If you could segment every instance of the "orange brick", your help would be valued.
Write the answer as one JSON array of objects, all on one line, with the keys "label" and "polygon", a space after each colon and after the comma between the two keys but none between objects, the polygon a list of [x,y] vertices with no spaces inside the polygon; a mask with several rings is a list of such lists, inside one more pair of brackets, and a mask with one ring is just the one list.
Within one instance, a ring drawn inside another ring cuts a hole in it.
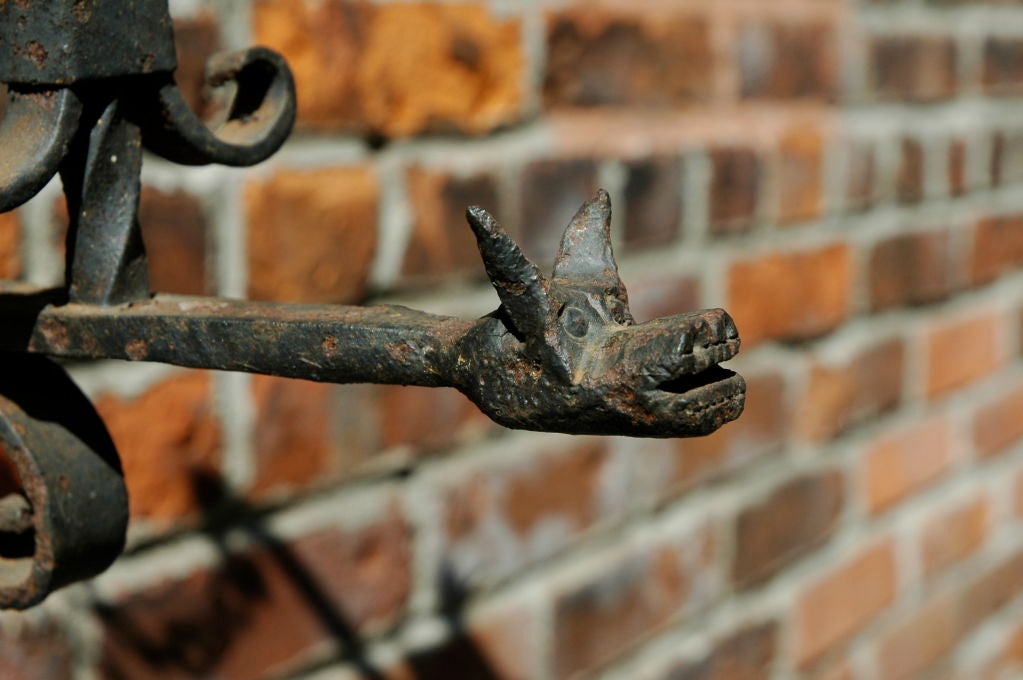
[{"label": "orange brick", "polygon": [[164,192],[145,186],[141,193],[138,217],[146,250],[152,291],[193,295],[207,294],[213,291],[206,273],[208,231],[206,219],[198,199],[182,191]]},{"label": "orange brick", "polygon": [[985,457],[991,456],[1004,452],[1023,437],[1023,418],[1019,418],[1023,410],[1023,388],[1019,388],[992,401],[981,406],[974,417],[973,432],[974,447],[979,455]]},{"label": "orange brick", "polygon": [[101,396],[95,403],[116,445],[122,460],[132,516],[167,521],[191,514],[218,500],[221,493],[220,466],[220,427],[214,411],[210,379],[208,373],[190,372],[165,379],[134,399],[124,399],[110,395]]},{"label": "orange brick", "polygon": [[976,381],[990,374],[1006,360],[1006,351],[1000,338],[1005,320],[994,312],[968,318],[942,321],[927,336],[928,355],[926,393],[930,398],[936,398]]},{"label": "orange brick", "polygon": [[778,624],[773,622],[751,624],[715,642],[708,655],[699,661],[679,664],[660,673],[655,677],[695,680],[766,680],[770,677],[773,664],[778,652]]},{"label": "orange brick", "polygon": [[282,52],[295,73],[300,124],[318,128],[365,130],[397,138],[430,130],[452,130],[481,133],[520,118],[523,102],[524,63],[520,26],[515,19],[498,19],[480,4],[420,2],[374,5],[366,2],[339,0],[311,3],[300,0],[262,0],[253,6],[254,40]]},{"label": "orange brick", "polygon": [[994,280],[1000,276],[1019,269],[1023,264],[1023,215],[1011,215],[985,218],[978,222],[973,229],[972,265],[971,270],[973,284],[983,284]]},{"label": "orange brick", "polygon": [[813,442],[823,442],[835,436],[852,425],[893,410],[901,401],[904,348],[901,339],[890,339],[866,348],[842,365],[815,363],[812,367],[807,388],[795,413],[797,422],[794,429],[802,436]]},{"label": "orange brick", "polygon": [[249,294],[253,299],[279,301],[344,303],[359,300],[365,287],[377,238],[378,189],[374,174],[363,168],[334,168],[302,171],[294,170],[280,171],[267,181],[248,185],[245,196],[249,223]]},{"label": "orange brick", "polygon": [[980,497],[968,503],[955,508],[929,520],[924,529],[921,541],[921,556],[924,573],[930,575],[966,558],[978,550],[987,538],[990,522],[990,509],[986,498]]},{"label": "orange brick", "polygon": [[811,126],[806,126],[788,131],[780,140],[778,178],[780,195],[778,220],[782,223],[787,224],[817,219],[822,215],[824,202],[823,177],[823,163],[824,141],[820,131]]},{"label": "orange brick", "polygon": [[879,677],[883,680],[908,680],[921,677],[924,672],[952,650],[958,637],[957,608],[953,597],[939,597],[922,608],[884,637],[881,642],[878,655]]},{"label": "orange brick", "polygon": [[851,251],[845,244],[835,244],[814,250],[769,254],[759,258],[733,263],[728,274],[728,307],[740,330],[744,345],[748,347],[766,339],[797,340],[823,335],[840,325],[849,314],[853,276]]},{"label": "orange brick", "polygon": [[1008,558],[988,569],[965,588],[961,594],[960,607],[960,628],[962,632],[970,631],[992,616],[1010,602],[1017,598],[1023,590],[1023,552],[1017,552]]},{"label": "orange brick", "polygon": [[873,444],[866,454],[863,474],[868,509],[873,513],[881,512],[938,478],[950,466],[952,454],[951,431],[947,422],[939,419],[933,419],[884,436]]},{"label": "orange brick", "polygon": [[21,242],[21,225],[17,213],[13,212],[0,214],[0,279],[7,280],[17,279],[21,274],[20,246]]},{"label": "orange brick", "polygon": [[895,558],[892,544],[886,541],[868,549],[853,559],[843,564],[800,594],[797,606],[798,625],[796,647],[797,661],[802,668],[807,666],[854,635],[892,602],[896,591]]}]

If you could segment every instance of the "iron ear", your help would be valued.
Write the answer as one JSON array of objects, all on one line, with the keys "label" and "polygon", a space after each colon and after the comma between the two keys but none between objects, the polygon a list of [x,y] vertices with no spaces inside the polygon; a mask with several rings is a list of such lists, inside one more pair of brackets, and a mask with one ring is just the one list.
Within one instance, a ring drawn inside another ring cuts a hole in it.
[{"label": "iron ear", "polygon": [[611,207],[609,194],[601,188],[595,196],[582,205],[563,233],[561,244],[555,263],[553,276],[567,281],[582,283],[592,282],[604,284],[608,290],[624,290],[617,268],[611,244]]}]

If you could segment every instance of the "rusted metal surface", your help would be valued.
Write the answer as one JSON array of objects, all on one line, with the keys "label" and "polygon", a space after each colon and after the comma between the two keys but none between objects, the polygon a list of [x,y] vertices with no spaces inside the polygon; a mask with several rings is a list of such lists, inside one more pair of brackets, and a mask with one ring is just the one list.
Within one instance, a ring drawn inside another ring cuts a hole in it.
[{"label": "rusted metal surface", "polygon": [[[19,283],[0,287],[0,351],[0,476],[0,607],[25,607],[39,601],[52,589],[102,570],[121,548],[127,511],[117,456],[96,414],[59,368],[42,355],[80,359],[110,358],[259,373],[337,383],[369,382],[458,388],[494,420],[508,427],[570,433],[670,437],[705,435],[741,414],[745,390],[743,378],[718,366],[738,353],[740,337],[724,310],[706,310],[636,324],[610,246],[611,205],[603,190],[584,205],[566,228],[550,278],[538,269],[486,210],[471,207],[466,214],[501,306],[491,314],[474,320],[437,316],[405,308],[296,305],[151,295],[137,214],[143,147],[181,164],[251,165],[271,155],[289,134],[295,118],[295,85],[286,63],[274,53],[261,47],[212,57],[206,73],[217,111],[204,122],[187,107],[173,78],[174,53],[165,0],[20,0],[0,5],[0,79],[10,84],[11,100],[0,128],[0,210],[10,209],[27,200],[59,171],[70,215],[66,285],[57,290],[35,290]],[[12,461],[15,473],[5,475],[4,459]]]}]

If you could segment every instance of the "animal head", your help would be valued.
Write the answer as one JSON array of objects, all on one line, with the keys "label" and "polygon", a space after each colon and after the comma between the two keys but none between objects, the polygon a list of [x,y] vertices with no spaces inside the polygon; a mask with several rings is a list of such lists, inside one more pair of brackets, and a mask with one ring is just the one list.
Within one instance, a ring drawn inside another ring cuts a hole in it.
[{"label": "animal head", "polygon": [[[637,324],[630,313],[626,288],[619,275],[610,240],[611,206],[607,192],[601,190],[579,210],[564,232],[552,275],[549,279],[532,263],[489,213],[476,206],[466,211],[488,274],[502,304],[486,327],[491,349],[505,361],[470,361],[481,377],[464,391],[496,421],[519,428],[668,437],[707,434],[741,414],[746,386],[741,377],[717,366],[737,354],[740,340],[733,321],[722,309],[676,315]],[[493,319],[502,323],[504,334],[495,331]],[[487,369],[505,370],[505,375]]]}]

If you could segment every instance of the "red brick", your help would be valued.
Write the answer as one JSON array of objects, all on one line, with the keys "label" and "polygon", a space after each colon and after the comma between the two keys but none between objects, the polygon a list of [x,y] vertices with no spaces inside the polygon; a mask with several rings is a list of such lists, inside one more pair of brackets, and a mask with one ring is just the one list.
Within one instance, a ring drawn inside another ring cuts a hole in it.
[{"label": "red brick", "polygon": [[223,563],[213,568],[197,570],[180,579],[161,582],[144,590],[125,594],[98,612],[104,634],[101,667],[102,676],[139,679],[212,677],[232,679],[282,676],[326,655],[338,642],[338,636],[353,636],[384,630],[394,624],[404,612],[411,586],[410,530],[393,508],[384,515],[363,526],[351,529],[324,528],[288,543],[274,543],[227,556]]},{"label": "red brick", "polygon": [[847,171],[845,187],[845,208],[850,211],[862,211],[868,209],[874,202],[878,190],[877,181],[877,163],[875,146],[870,142],[865,140],[854,140],[847,145]]},{"label": "red brick", "polygon": [[1016,214],[994,217],[988,217],[981,220],[974,226],[972,256],[971,276],[973,284],[983,284],[994,280],[1023,266],[1023,215]]},{"label": "red brick", "polygon": [[884,100],[927,101],[945,99],[954,95],[957,87],[957,53],[953,38],[936,36],[886,36],[874,39],[869,48],[870,60],[871,87],[877,97]]},{"label": "red brick", "polygon": [[773,23],[759,20],[740,28],[736,45],[736,57],[741,73],[741,94],[744,99],[781,99],[808,98],[831,101],[837,97],[839,76],[837,47],[839,43],[832,22]]},{"label": "red brick", "polygon": [[[554,605],[554,636],[553,641],[555,678],[578,677],[609,662],[676,617],[700,604],[711,595],[705,581],[714,568],[717,550],[710,531],[705,529],[675,541],[676,545],[664,546],[601,563],[602,569],[591,578],[564,589],[557,595]],[[697,580],[702,581],[700,593],[693,587]]]},{"label": "red brick", "polygon": [[863,474],[868,509],[873,513],[881,512],[934,481],[948,469],[952,461],[952,433],[948,423],[939,419],[933,419],[882,436],[865,453]]},{"label": "red brick", "polygon": [[997,187],[1017,183],[1023,180],[1023,133],[1008,131],[1000,131],[993,134],[990,161],[991,180],[992,186]]},{"label": "red brick", "polygon": [[445,172],[432,171],[416,167],[410,170],[407,179],[414,218],[403,266],[403,274],[412,277],[436,277],[450,274],[483,277],[484,271],[472,232],[466,221],[465,212],[470,205],[479,205],[499,216],[496,186],[493,177],[487,174],[457,177]]},{"label": "red brick", "polygon": [[374,175],[364,168],[333,168],[303,171],[295,170],[279,171],[267,181],[248,185],[245,196],[249,225],[249,296],[259,300],[344,303],[358,300],[364,291],[377,239],[378,188]]},{"label": "red brick", "polygon": [[200,116],[210,112],[203,97],[203,91],[206,84],[205,77],[206,63],[209,57],[222,48],[215,19],[211,14],[204,12],[194,17],[174,19],[173,25],[177,62],[174,78],[188,106]]},{"label": "red brick", "polygon": [[962,592],[960,604],[960,631],[965,633],[972,630],[1000,610],[1011,601],[1015,600],[1023,590],[1023,553],[1016,553],[988,570],[972,581]]},{"label": "red brick", "polygon": [[769,496],[744,509],[738,516],[735,526],[735,552],[732,564],[732,581],[741,586],[749,586],[767,580],[824,542],[834,528],[844,505],[844,481],[841,473],[830,471],[794,479],[773,490]]},{"label": "red brick", "polygon": [[891,411],[900,404],[904,369],[904,346],[900,339],[887,339],[859,351],[844,363],[816,362],[812,366],[806,390],[796,411],[796,432],[813,442],[822,442],[832,438],[854,425]]},{"label": "red brick", "polygon": [[958,197],[966,193],[968,189],[966,176],[967,170],[967,146],[965,142],[961,140],[955,140],[950,143],[948,153],[948,173],[949,191],[950,195]]},{"label": "red brick", "polygon": [[985,498],[979,497],[927,520],[921,539],[921,554],[923,570],[928,575],[934,574],[968,557],[977,551],[986,540],[990,525],[990,508]]},{"label": "red brick", "polygon": [[35,620],[32,624],[27,619],[16,622],[22,625],[9,626],[0,630],[0,678],[7,680],[70,680],[75,676],[73,670],[73,654],[69,637],[52,622]]},{"label": "red brick", "polygon": [[656,675],[650,676],[659,680],[767,680],[771,675],[771,671],[778,652],[778,625],[774,622],[766,622],[748,626],[716,642],[705,658],[699,661],[676,666]]},{"label": "red brick", "polygon": [[875,311],[899,306],[924,304],[944,299],[953,287],[954,268],[953,255],[948,232],[941,231],[902,234],[891,237],[875,245],[870,254],[870,284],[871,306]]},{"label": "red brick", "polygon": [[700,280],[691,274],[672,274],[662,271],[648,271],[646,272],[629,272],[628,277],[630,311],[638,322],[642,322],[659,317],[672,315],[694,310],[700,307]]},{"label": "red brick", "polygon": [[1023,92],[1023,42],[1017,38],[1006,38],[988,37],[984,46],[984,61],[983,82],[985,89],[989,94],[1012,95],[1017,95]]},{"label": "red brick", "polygon": [[639,248],[663,245],[673,242],[678,236],[682,213],[682,170],[679,159],[674,157],[657,157],[634,161],[626,163],[624,239],[625,245],[630,248]]},{"label": "red brick", "polygon": [[997,399],[981,405],[974,417],[973,428],[973,442],[976,452],[984,458],[1005,452],[1023,437],[1023,423],[1020,414],[1023,407],[1023,388],[1019,388],[1001,396]]},{"label": "red brick", "polygon": [[824,139],[820,132],[811,126],[790,130],[780,141],[779,153],[780,161],[778,169],[779,195],[778,219],[781,223],[788,224],[816,219],[822,216],[824,206],[823,169]]},{"label": "red brick", "polygon": [[614,511],[614,504],[604,503],[603,492],[606,478],[613,473],[612,460],[604,443],[598,440],[584,440],[563,452],[541,451],[539,455],[519,458],[514,464],[470,473],[454,479],[442,489],[441,511],[444,518],[444,551],[452,577],[462,580],[485,580],[504,577],[525,565],[550,556],[576,539],[587,529]]},{"label": "red brick", "polygon": [[728,471],[738,469],[753,460],[765,457],[779,450],[784,442],[788,426],[790,410],[785,394],[786,388],[784,374],[770,372],[761,374],[743,374],[747,381],[747,392],[745,410],[741,418],[706,437],[681,439],[676,442],[675,470],[667,481],[669,496],[720,476]]},{"label": "red brick", "polygon": [[505,220],[501,220],[512,232],[521,231],[523,251],[536,263],[551,263],[558,250],[563,231],[581,204],[592,197],[597,189],[597,165],[592,159],[570,158],[533,161],[525,166],[522,172],[522,195],[519,230]]},{"label": "red brick", "polygon": [[454,388],[434,388],[399,386],[379,386],[378,391],[377,411],[381,429],[380,445],[383,450],[405,447],[416,452],[430,454],[448,449],[474,432],[488,431],[496,426],[465,397]]},{"label": "red brick", "polygon": [[7,280],[13,280],[19,278],[22,271],[20,251],[22,232],[20,220],[16,212],[0,213],[0,279]]},{"label": "red brick", "polygon": [[958,638],[956,601],[949,597],[937,597],[901,623],[881,640],[878,654],[879,678],[883,680],[906,680],[922,677],[925,672],[953,649]]},{"label": "red brick", "polygon": [[738,325],[745,346],[750,347],[766,339],[801,340],[823,335],[840,325],[849,314],[853,273],[851,252],[846,244],[835,244],[808,250],[769,253],[755,259],[747,259],[733,263],[728,272],[728,309]]},{"label": "red brick", "polygon": [[616,12],[606,9],[599,11],[570,9],[548,16],[547,55],[544,88],[544,99],[548,107],[625,105],[649,107],[679,106],[706,100],[710,97],[715,56],[711,46],[710,27],[706,18],[687,12]]},{"label": "red brick", "polygon": [[208,225],[199,199],[182,191],[164,192],[145,186],[141,194],[138,216],[146,249],[151,288],[155,291],[181,294],[200,295],[214,292],[205,270],[208,256]]},{"label": "red brick", "polygon": [[924,186],[924,151],[922,145],[918,140],[904,139],[901,144],[901,155],[896,184],[896,193],[899,201],[905,203],[917,203],[923,198]]},{"label": "red brick", "polygon": [[214,410],[211,381],[208,373],[190,372],[176,375],[156,384],[132,400],[105,394],[96,401],[96,406],[114,441],[122,460],[132,517],[166,521],[193,514],[219,499],[222,492],[220,473],[220,426]]},{"label": "red brick", "polygon": [[252,492],[257,496],[323,483],[335,471],[336,463],[331,435],[331,385],[266,376],[254,376],[252,388],[256,412],[253,437],[253,455],[255,474]]},{"label": "red brick", "polygon": [[751,227],[756,216],[762,181],[762,163],[756,152],[747,148],[714,148],[710,153],[712,175],[709,195],[711,230],[718,234],[728,234],[746,231]]},{"label": "red brick", "polygon": [[936,398],[956,389],[966,386],[988,375],[1004,363],[1006,353],[1001,337],[1005,320],[999,314],[988,313],[967,318],[945,319],[930,331],[926,339],[928,350],[926,393],[930,398]]},{"label": "red brick", "polygon": [[437,2],[412,2],[377,6],[364,2],[343,0],[309,3],[298,0],[261,0],[253,6],[254,42],[281,51],[293,69],[299,94],[298,109],[300,124],[315,128],[366,131],[396,138],[431,130],[482,133],[517,120],[522,114],[524,70],[520,25],[513,19],[498,19],[479,4],[449,5]]},{"label": "red brick", "polygon": [[890,542],[883,542],[864,550],[854,558],[847,561],[806,589],[800,594],[796,605],[797,611],[796,660],[801,667],[807,666],[854,635],[893,602],[896,591],[896,577],[894,551]]}]

